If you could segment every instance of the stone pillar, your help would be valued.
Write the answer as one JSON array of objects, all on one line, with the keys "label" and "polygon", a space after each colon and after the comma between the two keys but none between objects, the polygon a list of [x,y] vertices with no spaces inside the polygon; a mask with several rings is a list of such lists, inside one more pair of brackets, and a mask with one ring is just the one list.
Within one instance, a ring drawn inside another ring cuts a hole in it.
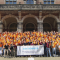
[{"label": "stone pillar", "polygon": [[34,1],[34,4],[36,4],[36,0],[32,0]]},{"label": "stone pillar", "polygon": [[60,19],[60,12],[59,14],[59,21]]},{"label": "stone pillar", "polygon": [[19,18],[19,22],[21,19],[21,11],[18,11]]},{"label": "stone pillar", "polygon": [[23,23],[22,22],[18,22],[17,25],[17,31],[19,32],[23,32]]},{"label": "stone pillar", "polygon": [[42,20],[42,11],[39,11],[39,20]]},{"label": "stone pillar", "polygon": [[43,33],[43,22],[38,22],[38,31],[42,31]]},{"label": "stone pillar", "polygon": [[60,22],[57,23],[58,29],[57,27],[59,33],[60,31]]},{"label": "stone pillar", "polygon": [[3,24],[1,20],[0,23],[0,32],[3,32]]},{"label": "stone pillar", "polygon": [[38,22],[38,31],[40,31],[40,22]]},{"label": "stone pillar", "polygon": [[3,24],[1,20],[1,13],[0,15],[0,32],[3,32]]},{"label": "stone pillar", "polygon": [[24,0],[24,4],[26,4],[26,0]]}]

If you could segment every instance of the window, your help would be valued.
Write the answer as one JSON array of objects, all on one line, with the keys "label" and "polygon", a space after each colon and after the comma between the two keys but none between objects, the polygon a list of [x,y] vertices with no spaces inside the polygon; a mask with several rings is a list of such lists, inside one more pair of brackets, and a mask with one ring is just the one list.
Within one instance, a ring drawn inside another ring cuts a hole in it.
[{"label": "window", "polygon": [[8,0],[6,3],[7,4],[9,4]]},{"label": "window", "polygon": [[16,4],[17,1],[15,0],[6,0],[6,4]]},{"label": "window", "polygon": [[16,1],[14,1],[13,4],[16,4]]},{"label": "window", "polygon": [[27,4],[34,4],[34,1],[32,0],[27,0],[26,3]]},{"label": "window", "polygon": [[46,0],[49,1],[51,0]]},{"label": "window", "polygon": [[46,2],[43,3],[46,4]]},{"label": "window", "polygon": [[44,0],[44,4],[54,4],[54,0]]},{"label": "window", "polygon": [[10,4],[12,4],[12,1],[10,1]]},{"label": "window", "polygon": [[54,4],[54,0],[51,0],[51,4]]},{"label": "window", "polygon": [[53,1],[55,0],[50,0]]},{"label": "window", "polygon": [[50,2],[47,3],[50,4]]}]

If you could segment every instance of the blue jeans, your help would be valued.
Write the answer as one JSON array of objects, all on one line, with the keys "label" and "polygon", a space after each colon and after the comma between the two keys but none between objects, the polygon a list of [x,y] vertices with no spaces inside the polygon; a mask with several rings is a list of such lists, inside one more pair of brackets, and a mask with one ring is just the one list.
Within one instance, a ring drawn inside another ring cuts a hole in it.
[{"label": "blue jeans", "polygon": [[2,47],[0,47],[0,55],[2,55]]},{"label": "blue jeans", "polygon": [[46,46],[47,56],[48,58],[48,53],[51,58],[51,53],[50,48],[47,48]]},{"label": "blue jeans", "polygon": [[4,54],[4,48],[3,50],[3,56]]},{"label": "blue jeans", "polygon": [[54,52],[56,56],[56,49],[57,48],[52,48],[52,54],[54,54]]}]

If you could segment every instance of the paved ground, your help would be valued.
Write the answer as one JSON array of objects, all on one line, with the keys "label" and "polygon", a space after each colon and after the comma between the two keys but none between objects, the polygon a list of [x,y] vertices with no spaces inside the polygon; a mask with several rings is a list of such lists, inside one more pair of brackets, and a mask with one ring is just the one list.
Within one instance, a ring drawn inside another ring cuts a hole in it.
[{"label": "paved ground", "polygon": [[[34,60],[60,60],[60,57],[34,57]],[[0,60],[28,60],[28,57],[22,57],[12,58],[8,58],[0,57]],[[29,56],[29,58],[30,58],[30,57]]]}]

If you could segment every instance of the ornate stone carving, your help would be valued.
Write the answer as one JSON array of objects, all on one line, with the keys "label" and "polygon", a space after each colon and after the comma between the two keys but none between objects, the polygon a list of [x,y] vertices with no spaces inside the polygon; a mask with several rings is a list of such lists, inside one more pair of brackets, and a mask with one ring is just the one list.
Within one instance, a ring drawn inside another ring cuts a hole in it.
[{"label": "ornate stone carving", "polygon": [[28,4],[15,4],[17,5],[12,4],[8,5],[7,4],[5,5],[1,5],[0,3],[0,10],[60,10],[60,4],[56,5],[57,4],[52,5],[48,4],[49,5],[43,4],[32,4],[34,5]]},{"label": "ornate stone carving", "polygon": [[21,19],[21,11],[18,11],[19,19],[20,21]]},{"label": "ornate stone carving", "polygon": [[58,30],[59,33],[60,31],[60,22],[57,22]]},{"label": "ornate stone carving", "polygon": [[11,14],[5,16],[1,19],[3,23],[3,19],[4,20],[7,18],[11,17],[16,18],[17,22],[18,20],[19,19],[15,16]]},{"label": "ornate stone carving", "polygon": [[39,11],[39,20],[42,20],[42,11]]}]

